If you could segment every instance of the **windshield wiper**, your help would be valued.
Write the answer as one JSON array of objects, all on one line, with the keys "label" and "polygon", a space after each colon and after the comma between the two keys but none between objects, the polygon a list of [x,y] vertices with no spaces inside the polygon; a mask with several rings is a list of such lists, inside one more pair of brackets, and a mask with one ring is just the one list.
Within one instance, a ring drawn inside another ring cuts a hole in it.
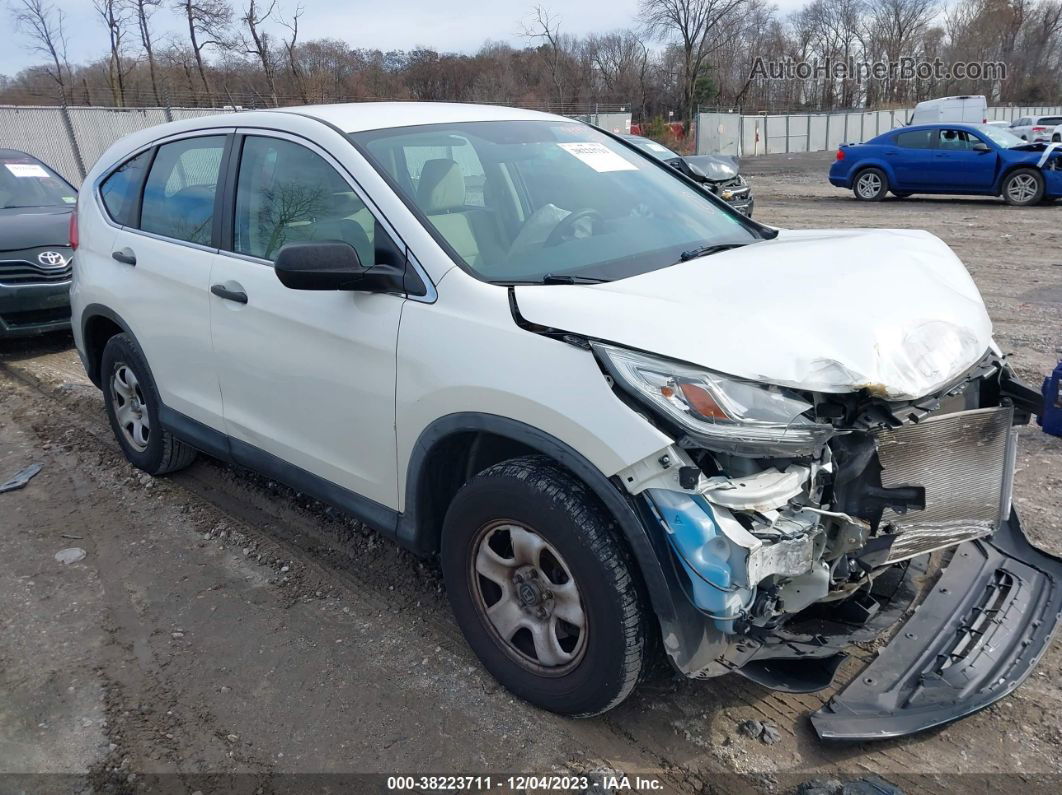
[{"label": "windshield wiper", "polygon": [[562,274],[547,273],[542,277],[541,284],[595,284],[609,281],[608,279]]},{"label": "windshield wiper", "polygon": [[731,249],[741,247],[749,244],[745,243],[732,243],[728,244],[715,244],[707,245],[681,252],[680,261],[685,262],[693,259]]}]

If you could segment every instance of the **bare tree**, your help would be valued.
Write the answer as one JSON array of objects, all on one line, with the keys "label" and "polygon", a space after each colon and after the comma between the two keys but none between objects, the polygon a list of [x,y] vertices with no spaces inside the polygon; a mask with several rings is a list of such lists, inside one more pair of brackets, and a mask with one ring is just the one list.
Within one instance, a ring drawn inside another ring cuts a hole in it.
[{"label": "bare tree", "polygon": [[175,0],[174,9],[183,16],[187,25],[189,40],[196,66],[208,103],[214,103],[214,96],[204,63],[203,50],[208,46],[224,46],[225,32],[231,21],[232,12],[229,3],[224,0]]},{"label": "bare tree", "polygon": [[256,0],[249,0],[241,19],[247,30],[247,35],[240,35],[246,53],[255,57],[260,65],[267,84],[272,103],[275,108],[279,104],[276,87],[276,63],[272,52],[269,33],[262,26],[272,18],[277,8],[277,0],[271,0],[267,8],[259,5]]},{"label": "bare tree", "polygon": [[44,0],[20,0],[14,7],[14,19],[16,28],[29,37],[31,50],[45,57],[48,62],[43,68],[54,83],[60,103],[65,106],[67,102],[67,78],[70,71],[67,55],[67,45],[64,28],[65,16],[62,10],[55,7]]},{"label": "bare tree", "polygon": [[541,6],[534,6],[531,20],[524,24],[522,34],[527,41],[540,43],[538,49],[544,60],[549,74],[553,98],[558,102],[563,102],[565,98],[562,73],[564,56],[560,26],[560,20],[549,10]]},{"label": "bare tree", "polygon": [[300,3],[295,9],[290,20],[281,20],[281,24],[289,30],[292,38],[283,40],[287,55],[289,70],[296,87],[299,97],[304,104],[309,102],[305,83],[297,58],[297,47],[299,19],[304,14],[304,8]]},{"label": "bare tree", "polygon": [[158,72],[153,37],[151,29],[151,17],[158,9],[163,4],[164,0],[127,0],[135,20],[143,50],[148,64],[150,84],[155,104],[160,107],[165,104],[162,99],[159,87]]},{"label": "bare tree", "polygon": [[677,40],[682,56],[682,68],[681,81],[683,101],[683,117],[688,131],[692,123],[698,79],[703,75],[710,55],[727,41],[733,30],[733,22],[737,21],[747,0],[640,0],[640,17],[649,32],[661,39],[669,41]]},{"label": "bare tree", "polygon": [[109,45],[108,76],[113,103],[122,108],[126,102],[125,79],[133,64],[124,63],[124,48],[128,22],[127,9],[120,0],[93,0],[93,6],[107,28]]}]

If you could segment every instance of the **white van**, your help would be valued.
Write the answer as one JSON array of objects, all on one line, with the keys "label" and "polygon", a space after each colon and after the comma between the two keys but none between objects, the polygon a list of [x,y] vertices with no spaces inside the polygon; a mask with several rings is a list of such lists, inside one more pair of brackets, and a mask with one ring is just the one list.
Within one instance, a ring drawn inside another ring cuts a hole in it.
[{"label": "white van", "polygon": [[987,101],[983,95],[965,95],[940,98],[924,101],[917,104],[911,117],[909,124],[919,124],[941,122],[958,122],[978,124],[983,124],[987,122]]}]

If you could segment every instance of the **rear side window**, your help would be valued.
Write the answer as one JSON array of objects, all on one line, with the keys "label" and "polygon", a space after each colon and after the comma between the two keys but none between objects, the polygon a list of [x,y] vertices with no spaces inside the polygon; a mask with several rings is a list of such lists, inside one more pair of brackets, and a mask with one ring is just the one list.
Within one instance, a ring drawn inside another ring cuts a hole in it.
[{"label": "rear side window", "polygon": [[134,216],[137,196],[143,176],[149,160],[150,151],[146,151],[122,164],[101,183],[100,194],[108,214],[114,222],[124,226],[133,226],[136,222]]},{"label": "rear side window", "polygon": [[219,135],[181,140],[160,146],[145,183],[142,206],[140,227],[143,231],[202,245],[211,245],[214,203],[225,144],[225,136]]},{"label": "rear side window", "polygon": [[1048,117],[1040,117],[1039,124],[1049,126],[1057,126],[1058,124],[1062,124],[1062,116],[1052,116]]},{"label": "rear side window", "polygon": [[917,149],[927,149],[932,148],[933,130],[919,130],[900,133],[896,137],[896,144],[902,147]]}]

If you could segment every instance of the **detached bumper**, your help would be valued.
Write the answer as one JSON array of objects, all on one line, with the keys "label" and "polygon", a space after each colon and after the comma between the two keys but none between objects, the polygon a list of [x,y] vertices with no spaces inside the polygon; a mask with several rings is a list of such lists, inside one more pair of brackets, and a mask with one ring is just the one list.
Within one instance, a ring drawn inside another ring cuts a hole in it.
[{"label": "detached bumper", "polygon": [[855,680],[810,719],[821,739],[861,741],[905,735],[945,724],[986,707],[1013,691],[1030,673],[1047,648],[1062,611],[1062,560],[1032,547],[1024,535],[1015,512],[991,538],[962,543],[930,593],[873,662],[860,673]]}]

